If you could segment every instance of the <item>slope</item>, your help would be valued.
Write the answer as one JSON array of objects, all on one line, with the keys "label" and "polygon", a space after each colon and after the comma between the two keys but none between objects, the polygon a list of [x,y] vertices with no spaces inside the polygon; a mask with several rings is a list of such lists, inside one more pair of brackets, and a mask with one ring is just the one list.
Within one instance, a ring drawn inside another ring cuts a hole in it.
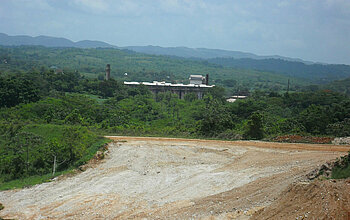
[{"label": "slope", "polygon": [[[49,48],[37,46],[23,46],[19,47],[0,47],[0,58],[3,62],[0,65],[0,71],[5,74],[10,74],[17,71],[20,67],[24,72],[30,70],[34,67],[38,69],[43,66],[49,67],[53,66],[69,70],[76,70],[90,77],[96,77],[100,74],[104,74],[105,65],[108,63],[112,65],[112,75],[115,79],[130,81],[154,81],[152,80],[188,83],[188,78],[190,74],[210,74],[210,84],[219,84],[224,80],[233,80],[237,82],[237,86],[242,86],[249,89],[254,88],[266,89],[275,88],[281,90],[285,89],[287,85],[288,77],[280,74],[274,73],[251,70],[245,70],[228,67],[224,67],[204,61],[198,61],[182,58],[178,58],[163,56],[146,55],[128,51],[109,48],[88,49],[72,48]],[[292,80],[293,86],[308,85],[309,81],[294,77]],[[125,72],[129,73],[126,76]]]},{"label": "slope", "polygon": [[[225,219],[244,213],[245,210],[252,210],[269,205],[291,183],[303,177],[303,175],[319,164],[343,154],[339,152],[327,152],[330,146],[319,146],[327,151],[307,150],[302,150],[303,144],[298,145],[301,149],[297,150],[288,144],[263,143],[265,147],[260,146],[260,142],[234,142],[176,139],[119,137],[111,137],[116,140],[124,140],[124,142],[109,144],[109,151],[104,162],[96,165],[77,175],[56,180],[29,188],[0,192],[0,201],[5,207],[0,213],[1,218],[18,219],[35,219],[39,218],[60,219],[125,219],[131,218],[165,219],[214,218]],[[283,151],[278,146],[285,147]]]},{"label": "slope", "polygon": [[164,47],[148,45],[149,46],[132,46],[122,47],[136,52],[137,52],[155,55],[163,55],[183,57],[187,58],[191,58],[210,59],[219,57],[232,58],[240,59],[241,58],[249,58],[258,60],[261,59],[267,59],[271,58],[276,59],[280,59],[292,61],[297,61],[301,62],[310,63],[310,62],[299,59],[280,56],[276,55],[268,56],[261,56],[251,53],[218,49],[199,48],[177,47]]},{"label": "slope", "polygon": [[244,69],[266,71],[279,73],[294,77],[299,77],[312,80],[316,83],[330,82],[328,81],[343,79],[350,76],[350,65],[328,64],[306,64],[302,62],[291,61],[287,61],[282,59],[265,59],[259,60],[247,58],[238,59],[230,58],[215,58],[213,59],[208,59],[208,62],[228,67],[240,68]]},{"label": "slope", "polygon": [[84,40],[82,41],[74,42],[70,40],[65,38],[55,37],[45,36],[41,36],[33,37],[25,35],[11,36],[8,35],[3,33],[0,33],[0,45],[9,46],[33,45],[37,45],[49,47],[71,47],[86,48],[109,47],[115,47],[115,46],[99,41]]}]

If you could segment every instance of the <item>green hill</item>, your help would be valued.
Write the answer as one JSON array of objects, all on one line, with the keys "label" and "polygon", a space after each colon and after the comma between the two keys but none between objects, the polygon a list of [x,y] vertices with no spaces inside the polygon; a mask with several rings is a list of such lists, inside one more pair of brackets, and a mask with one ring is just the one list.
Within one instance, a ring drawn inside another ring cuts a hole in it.
[{"label": "green hill", "polygon": [[48,48],[40,46],[21,46],[19,47],[0,47],[0,60],[1,58],[0,71],[3,74],[12,74],[19,70],[26,71],[33,69],[37,69],[51,67],[66,70],[78,71],[87,77],[95,78],[104,74],[106,64],[109,63],[112,69],[111,74],[114,79],[125,81],[152,81],[156,80],[161,81],[188,83],[188,78],[190,74],[210,74],[210,83],[227,87],[245,87],[249,89],[268,89],[283,90],[286,88],[288,79],[291,78],[292,85],[292,89],[299,86],[308,85],[310,81],[275,73],[241,69],[228,67],[224,67],[204,61],[198,61],[182,58],[178,58],[163,56],[147,55],[123,50],[108,48],[89,49],[71,48]]},{"label": "green hill", "polygon": [[338,80],[350,77],[350,65],[330,64],[306,64],[302,62],[293,61],[289,61],[281,59],[263,59],[259,60],[247,58],[240,59],[228,58],[215,58],[213,59],[209,59],[208,62],[228,67],[239,68],[251,70],[258,70],[263,71],[274,72],[286,75],[286,76],[303,78],[311,80],[315,83],[322,83],[329,82],[333,80]]},{"label": "green hill", "polygon": [[326,89],[338,92],[348,94],[346,95],[350,95],[350,78],[346,78],[348,79],[334,81],[328,84],[322,86],[323,89]]},{"label": "green hill", "polygon": [[26,35],[9,36],[9,35],[2,33],[0,33],[0,45],[9,46],[33,45],[34,45],[50,47],[71,47],[86,48],[109,47],[115,47],[115,46],[99,41],[84,40],[82,41],[74,42],[68,39],[59,37],[41,36],[33,37]]}]

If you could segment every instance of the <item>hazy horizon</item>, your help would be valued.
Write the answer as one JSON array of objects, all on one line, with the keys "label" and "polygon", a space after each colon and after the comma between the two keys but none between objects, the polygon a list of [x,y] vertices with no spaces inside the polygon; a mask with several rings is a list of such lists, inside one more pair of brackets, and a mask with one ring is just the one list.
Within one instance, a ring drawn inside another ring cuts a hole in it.
[{"label": "hazy horizon", "polygon": [[30,1],[20,0],[3,0],[0,6],[0,31],[11,36],[18,35],[63,37],[73,41],[88,40],[96,40],[119,46],[145,46],[149,45],[167,47],[181,47],[219,49],[247,52],[259,55],[277,55],[317,62],[350,64],[350,1],[344,0],[304,0],[296,1],[278,0],[262,1],[257,0],[247,1],[240,0],[234,1],[225,0],[219,1],[154,0],[127,1],[117,0],[73,0],[69,1],[47,0],[34,0]]}]

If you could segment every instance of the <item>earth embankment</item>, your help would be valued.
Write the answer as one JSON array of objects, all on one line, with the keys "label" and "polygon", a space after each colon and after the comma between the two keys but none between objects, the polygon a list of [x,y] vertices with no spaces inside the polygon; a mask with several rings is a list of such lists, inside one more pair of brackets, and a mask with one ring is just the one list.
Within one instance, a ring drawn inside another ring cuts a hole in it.
[{"label": "earth embankment", "polygon": [[116,141],[109,145],[109,151],[102,163],[74,176],[20,190],[13,190],[0,192],[0,201],[6,208],[0,212],[0,217],[4,218],[25,219],[107,219],[146,218],[179,219],[215,217],[221,219],[230,218],[247,219],[255,212],[270,205],[292,183],[302,180],[308,172],[327,161],[335,159],[350,150],[350,146],[292,144],[240,141],[235,142],[206,140],[159,138],[114,137],[108,137]]}]

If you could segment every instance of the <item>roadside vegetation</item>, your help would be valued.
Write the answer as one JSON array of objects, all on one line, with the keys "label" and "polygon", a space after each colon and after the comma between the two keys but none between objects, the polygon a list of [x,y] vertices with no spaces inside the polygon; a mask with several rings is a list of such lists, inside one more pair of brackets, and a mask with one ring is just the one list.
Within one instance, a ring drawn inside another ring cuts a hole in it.
[{"label": "roadside vegetation", "polygon": [[[231,103],[225,101],[225,88],[218,86],[214,87],[199,101],[194,94],[187,94],[183,100],[170,93],[151,94],[146,87],[131,88],[124,86],[121,81],[113,80],[106,81],[101,78],[86,78],[77,71],[58,72],[43,66],[29,68],[31,64],[19,62],[17,72],[14,64],[8,69],[2,66],[0,78],[0,189],[4,189],[35,184],[49,179],[86,163],[107,140],[100,136],[108,134],[119,135],[207,138],[233,140],[241,139],[270,140],[283,135],[315,136],[324,137],[350,136],[350,98],[346,94],[325,90],[284,92],[273,89],[251,89],[249,98]],[[339,176],[344,176],[342,172],[349,174],[349,165],[339,167]]]},{"label": "roadside vegetation", "polygon": [[350,151],[349,154],[343,157],[342,157],[338,160],[336,162],[332,170],[332,175],[331,177],[335,179],[341,179],[350,177]]},{"label": "roadside vegetation", "polygon": [[67,172],[72,169],[84,164],[92,158],[97,150],[109,140],[100,137],[83,126],[45,124],[26,123],[14,121],[9,123],[3,121],[0,125],[1,132],[0,165],[0,190],[35,184],[47,181],[56,176]]}]

